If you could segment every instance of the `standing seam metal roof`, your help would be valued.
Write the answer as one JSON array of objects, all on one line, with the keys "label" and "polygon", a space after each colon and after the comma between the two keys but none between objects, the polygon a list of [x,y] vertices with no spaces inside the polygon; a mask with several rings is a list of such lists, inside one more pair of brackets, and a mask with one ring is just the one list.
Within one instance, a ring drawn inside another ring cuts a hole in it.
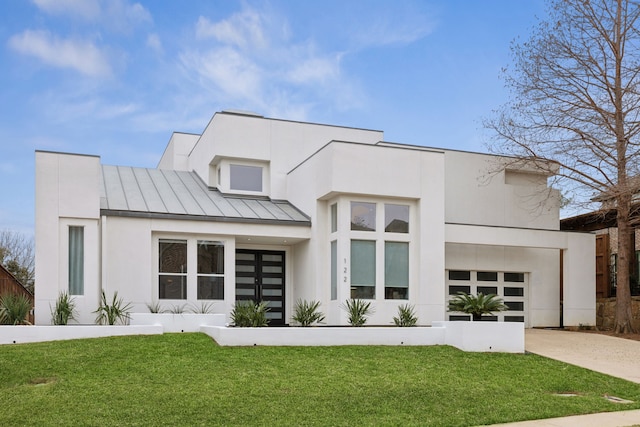
[{"label": "standing seam metal roof", "polygon": [[310,218],[287,201],[276,201],[266,198],[257,198],[238,196],[227,196],[215,189],[208,188],[195,172],[178,171],[102,165],[101,209],[105,215],[156,217],[168,217],[185,216],[189,218],[215,221],[264,222],[298,225],[310,225]]}]

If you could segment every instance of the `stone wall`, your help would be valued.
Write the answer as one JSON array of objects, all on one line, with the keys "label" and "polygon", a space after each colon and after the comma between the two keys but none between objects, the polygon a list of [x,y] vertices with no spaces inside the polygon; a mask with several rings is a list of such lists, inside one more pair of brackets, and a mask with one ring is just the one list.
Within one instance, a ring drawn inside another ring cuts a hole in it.
[{"label": "stone wall", "polygon": [[[615,296],[610,298],[598,298],[596,302],[596,324],[599,330],[609,330],[613,329],[616,305],[616,300]],[[640,296],[633,296],[632,301],[633,325],[636,330],[640,330]]]}]

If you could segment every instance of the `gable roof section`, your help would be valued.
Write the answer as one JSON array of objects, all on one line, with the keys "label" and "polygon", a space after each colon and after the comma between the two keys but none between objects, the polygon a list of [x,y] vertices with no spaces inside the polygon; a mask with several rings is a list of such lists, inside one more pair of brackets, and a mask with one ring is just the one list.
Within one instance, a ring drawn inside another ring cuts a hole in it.
[{"label": "gable roof section", "polygon": [[195,172],[102,165],[101,214],[109,216],[119,216],[237,222],[265,223],[309,226],[311,223],[309,218],[288,201],[275,201],[268,198],[242,197],[225,195],[216,189],[208,188]]}]

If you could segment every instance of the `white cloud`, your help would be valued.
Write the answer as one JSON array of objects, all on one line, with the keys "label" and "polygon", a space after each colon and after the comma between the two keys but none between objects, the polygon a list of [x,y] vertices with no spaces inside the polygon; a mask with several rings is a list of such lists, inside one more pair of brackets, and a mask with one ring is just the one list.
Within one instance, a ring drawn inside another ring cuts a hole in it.
[{"label": "white cloud", "polygon": [[340,61],[341,55],[335,55],[332,57],[311,57],[291,64],[292,68],[288,72],[288,76],[291,81],[297,84],[306,84],[327,82],[340,78]]},{"label": "white cloud", "polygon": [[147,36],[147,40],[146,42],[147,46],[157,53],[162,55],[163,51],[163,48],[162,43],[158,34],[156,33],[152,33]]},{"label": "white cloud", "polygon": [[265,35],[261,15],[253,9],[246,8],[241,12],[233,15],[228,19],[213,23],[205,17],[200,16],[196,25],[196,37],[199,39],[213,38],[222,43],[227,44],[234,45],[242,49],[252,48],[261,49],[265,48],[268,44]]},{"label": "white cloud", "polygon": [[69,15],[83,20],[94,21],[98,19],[101,12],[101,8],[99,0],[33,0],[33,2],[38,8],[47,13],[54,15]]},{"label": "white cloud", "polygon": [[46,31],[27,30],[11,37],[8,42],[9,47],[22,54],[36,57],[46,64],[60,68],[71,68],[85,75],[95,77],[111,75],[111,67],[106,55],[96,45],[89,41],[76,39],[62,39]]}]

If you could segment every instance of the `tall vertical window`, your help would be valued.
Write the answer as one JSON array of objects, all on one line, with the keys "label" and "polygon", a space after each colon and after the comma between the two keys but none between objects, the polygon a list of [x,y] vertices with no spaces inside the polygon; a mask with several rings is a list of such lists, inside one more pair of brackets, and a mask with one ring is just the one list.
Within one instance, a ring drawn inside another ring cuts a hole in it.
[{"label": "tall vertical window", "polygon": [[404,233],[409,233],[409,206],[405,205],[389,204],[384,204],[385,212],[385,232]]},{"label": "tall vertical window", "polygon": [[351,240],[351,298],[356,299],[375,299],[376,270],[376,241],[355,240]]},{"label": "tall vertical window", "polygon": [[376,203],[358,202],[351,202],[351,230],[358,231],[376,231]]},{"label": "tall vertical window", "polygon": [[69,264],[69,295],[84,295],[84,227],[78,226],[69,226],[69,252],[68,256]]},{"label": "tall vertical window", "polygon": [[234,190],[258,192],[262,192],[263,188],[262,181],[263,168],[258,166],[252,166],[232,164],[230,166],[230,189]]},{"label": "tall vertical window", "polygon": [[337,226],[338,221],[337,212],[337,204],[335,203],[330,206],[330,211],[331,233],[336,232],[338,227]]},{"label": "tall vertical window", "polygon": [[385,299],[408,299],[409,275],[409,244],[405,242],[385,242]]},{"label": "tall vertical window", "polygon": [[187,240],[175,240],[163,239],[159,241],[159,299],[187,299]]},{"label": "tall vertical window", "polygon": [[197,254],[198,258],[197,267],[197,299],[224,299],[224,246],[221,242],[203,241],[198,241],[197,248]]},{"label": "tall vertical window", "polygon": [[331,241],[331,281],[330,279],[331,287],[331,300],[336,300],[337,298],[338,271],[337,262],[337,241]]}]

